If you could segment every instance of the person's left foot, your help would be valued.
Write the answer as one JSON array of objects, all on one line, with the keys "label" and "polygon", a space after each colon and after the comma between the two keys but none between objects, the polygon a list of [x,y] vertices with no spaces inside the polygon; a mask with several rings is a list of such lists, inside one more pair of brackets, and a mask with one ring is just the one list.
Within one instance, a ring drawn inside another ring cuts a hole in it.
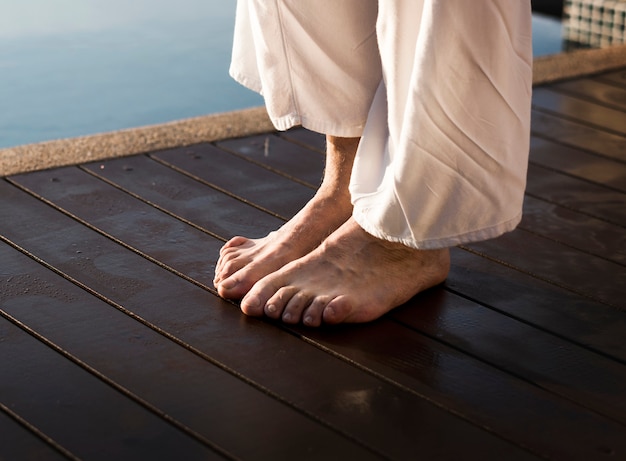
[{"label": "person's left foot", "polygon": [[450,264],[449,249],[433,250],[416,250],[403,245],[378,239],[365,232],[351,217],[347,222],[333,233],[317,249],[259,280],[241,300],[241,309],[246,315],[265,316],[292,324],[301,322],[309,326],[318,326],[323,323],[334,324],[345,322],[369,322],[407,301],[417,293],[443,282],[447,276]]}]

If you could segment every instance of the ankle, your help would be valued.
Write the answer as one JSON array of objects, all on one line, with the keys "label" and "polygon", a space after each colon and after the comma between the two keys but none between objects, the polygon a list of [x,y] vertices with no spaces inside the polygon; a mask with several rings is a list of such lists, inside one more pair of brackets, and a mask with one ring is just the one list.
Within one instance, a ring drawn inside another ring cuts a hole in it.
[{"label": "ankle", "polygon": [[359,137],[340,137],[328,135],[326,137],[327,148],[334,151],[344,153],[351,155],[356,152],[359,143],[361,138]]},{"label": "ankle", "polygon": [[311,205],[316,212],[325,213],[329,213],[332,215],[338,215],[345,216],[345,220],[351,214],[353,208],[349,191],[347,186],[344,187],[325,180],[316,193],[314,198],[311,202]]},{"label": "ankle", "polygon": [[352,169],[360,138],[344,138],[327,135],[326,166],[322,186],[330,190],[335,193],[343,193],[348,194],[348,190]]}]

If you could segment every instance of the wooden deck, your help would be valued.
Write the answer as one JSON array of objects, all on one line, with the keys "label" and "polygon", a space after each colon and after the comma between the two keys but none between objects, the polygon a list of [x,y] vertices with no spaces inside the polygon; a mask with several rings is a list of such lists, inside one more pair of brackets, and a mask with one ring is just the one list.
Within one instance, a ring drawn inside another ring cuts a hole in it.
[{"label": "wooden deck", "polygon": [[235,304],[216,297],[211,283],[218,247],[234,234],[260,236],[278,226],[312,196],[323,169],[323,138],[301,129],[12,176],[0,179],[0,460],[63,459],[291,459],[566,460],[626,460],[626,71],[621,71],[535,88],[531,156],[524,220],[517,231],[495,240],[454,249],[452,273],[444,286],[428,291],[373,324],[319,329],[292,327],[243,316]]}]

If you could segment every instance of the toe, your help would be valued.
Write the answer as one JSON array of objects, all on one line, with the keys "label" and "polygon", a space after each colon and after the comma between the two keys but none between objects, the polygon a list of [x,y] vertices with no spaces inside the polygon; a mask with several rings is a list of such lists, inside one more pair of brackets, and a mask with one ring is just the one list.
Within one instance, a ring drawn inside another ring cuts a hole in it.
[{"label": "toe", "polygon": [[253,295],[246,295],[242,301],[240,307],[243,313],[250,316],[262,316],[264,311],[263,310],[264,306],[261,301],[257,296]]},{"label": "toe", "polygon": [[217,284],[217,291],[220,296],[227,299],[242,299],[250,290],[254,284],[255,278],[251,277],[247,268],[241,270],[230,276],[225,278]]},{"label": "toe", "polygon": [[216,282],[225,277],[225,266],[232,262],[232,261],[237,259],[228,252],[224,252],[222,248],[220,251],[220,255],[217,261],[215,269],[215,280]]},{"label": "toe", "polygon": [[236,290],[240,282],[237,276],[233,276],[218,280],[215,284],[215,286],[220,296],[227,299],[237,299],[237,294]]},{"label": "toe", "polygon": [[322,316],[321,316],[324,322],[330,324],[337,324],[346,321],[352,312],[352,307],[345,296],[339,296],[328,303],[323,309]]},{"label": "toe", "polygon": [[243,268],[251,262],[247,258],[239,258],[237,259],[233,259],[225,262],[221,267],[219,271],[219,275],[221,279],[227,278],[234,274]]},{"label": "toe", "polygon": [[[224,247],[220,250],[220,254],[216,265],[215,274],[222,274],[222,278],[225,272],[229,271],[233,272],[250,261],[250,256],[246,253],[244,248],[239,247],[225,248]],[[234,268],[228,266],[234,264],[238,266]]]},{"label": "toe", "polygon": [[313,327],[317,327],[321,325],[322,321],[322,315],[324,310],[328,303],[329,299],[325,296],[319,296],[315,298],[304,312],[303,315],[303,323],[307,326]]},{"label": "toe", "polygon": [[223,245],[220,251],[220,255],[225,251],[231,248],[238,247],[250,241],[250,239],[241,236],[237,236],[232,238]]},{"label": "toe", "polygon": [[241,310],[248,315],[259,316],[264,314],[265,307],[274,294],[281,288],[280,284],[274,285],[272,277],[268,276],[260,280],[254,284],[243,298],[241,302]]},{"label": "toe", "polygon": [[285,308],[295,294],[297,290],[293,287],[283,287],[278,290],[274,295],[270,297],[264,307],[264,313],[269,317],[274,319],[278,319],[282,317]]},{"label": "toe", "polygon": [[300,322],[302,318],[302,314],[305,309],[309,306],[311,299],[307,294],[301,291],[297,291],[291,298],[287,304],[284,310],[282,317],[282,321],[289,324],[295,324]]}]

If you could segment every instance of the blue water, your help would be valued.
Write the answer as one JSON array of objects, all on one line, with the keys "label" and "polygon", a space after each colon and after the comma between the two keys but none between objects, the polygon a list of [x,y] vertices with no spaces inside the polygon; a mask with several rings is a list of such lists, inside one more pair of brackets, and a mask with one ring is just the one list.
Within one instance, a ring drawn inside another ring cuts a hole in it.
[{"label": "blue water", "polygon": [[[0,0],[0,148],[54,139],[84,135],[170,121],[195,116],[261,105],[261,97],[233,82],[227,74],[232,38],[235,4],[233,0]],[[534,18],[544,35],[535,33],[535,55],[560,52],[560,27],[556,21]]]},{"label": "blue water", "polygon": [[535,57],[559,53],[563,51],[564,44],[562,37],[562,25],[560,19],[541,14],[533,14],[532,22],[533,34],[533,52]]}]

